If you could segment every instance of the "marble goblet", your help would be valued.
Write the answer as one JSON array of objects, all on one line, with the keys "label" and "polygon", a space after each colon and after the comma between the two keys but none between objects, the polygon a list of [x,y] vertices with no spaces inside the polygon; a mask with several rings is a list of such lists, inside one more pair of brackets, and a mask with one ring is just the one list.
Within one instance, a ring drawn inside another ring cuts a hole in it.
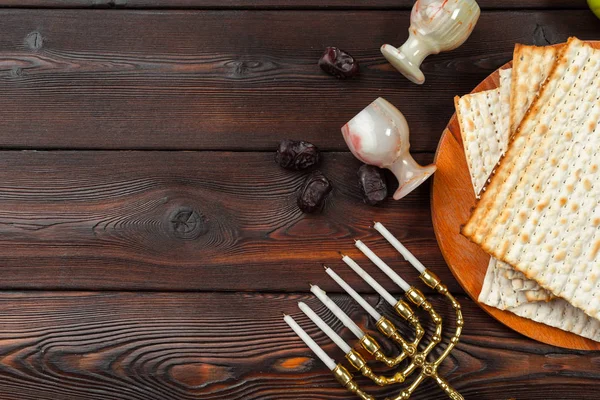
[{"label": "marble goblet", "polygon": [[421,63],[428,55],[455,49],[464,43],[474,29],[480,15],[480,8],[475,0],[419,0],[414,4],[411,14],[411,24],[409,30],[409,38],[399,49],[386,43],[381,47],[381,51],[384,56],[397,70],[414,83],[423,84],[426,78],[420,68]]},{"label": "marble goblet", "polygon": [[391,170],[399,182],[399,187],[393,195],[394,200],[399,200],[408,194],[422,183],[436,171],[435,163],[424,167],[415,161],[409,151],[410,146],[409,139],[409,129],[407,121],[401,112],[389,102],[382,98],[377,98],[341,128],[344,138],[351,152],[364,163]]}]

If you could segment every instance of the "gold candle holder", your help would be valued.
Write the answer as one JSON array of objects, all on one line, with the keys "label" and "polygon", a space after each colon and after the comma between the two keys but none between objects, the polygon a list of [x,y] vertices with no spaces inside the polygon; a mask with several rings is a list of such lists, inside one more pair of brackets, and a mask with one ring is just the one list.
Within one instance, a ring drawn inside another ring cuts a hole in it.
[{"label": "gold candle holder", "polygon": [[[433,379],[444,392],[453,400],[464,400],[463,396],[450,385],[438,372],[438,368],[443,361],[451,352],[458,342],[464,322],[460,305],[450,293],[447,288],[433,272],[426,270],[419,277],[428,286],[446,297],[450,302],[456,314],[456,326],[454,334],[447,346],[440,356],[430,362],[427,356],[442,341],[442,319],[421,291],[414,287],[405,293],[410,302],[428,312],[435,325],[435,329],[430,341],[421,352],[415,351],[424,335],[424,331],[415,315],[406,302],[401,299],[395,308],[397,314],[410,323],[415,328],[416,334],[415,340],[409,343],[400,335],[395,325],[384,316],[375,324],[380,332],[401,346],[402,352],[398,357],[391,359],[381,353],[381,347],[374,338],[366,334],[359,343],[369,354],[373,355],[376,360],[384,363],[388,366],[396,366],[403,360],[407,358],[411,361],[400,371],[389,377],[374,374],[367,362],[357,351],[353,350],[345,355],[351,366],[379,386],[386,386],[403,382],[416,370],[420,371],[415,380],[397,395],[385,400],[403,400],[408,399],[421,383],[428,378]],[[352,381],[352,385],[342,384],[362,399],[375,399],[365,392],[360,390],[357,384]],[[334,374],[341,383],[339,376],[340,372],[334,370]]]},{"label": "gold candle holder", "polygon": [[[385,400],[407,400],[425,379],[432,379],[452,400],[464,400],[463,396],[457,391],[439,374],[438,369],[442,362],[447,358],[458,342],[464,322],[460,305],[436,275],[419,263],[420,278],[426,285],[445,297],[451,303],[456,315],[456,321],[454,333],[446,347],[437,358],[431,360],[430,353],[442,340],[442,319],[422,292],[414,286],[410,286],[395,274],[395,279],[404,285],[406,300],[399,300],[393,308],[399,316],[410,324],[414,331],[416,337],[411,341],[406,340],[390,320],[376,312],[336,274],[329,272],[355,300],[362,302],[363,308],[370,309],[369,313],[375,318],[379,318],[376,322],[377,329],[386,337],[398,344],[402,350],[398,356],[392,358],[384,354],[380,344],[370,334],[364,334],[359,341],[360,346],[377,361],[391,368],[402,365],[402,369],[391,376],[379,375],[373,372],[367,361],[358,351],[345,344],[346,359],[354,369],[380,386],[396,385],[405,382],[408,377],[416,372],[416,378],[395,396]],[[375,400],[373,396],[362,390],[354,380],[352,374],[340,363],[334,367],[331,363],[332,372],[337,380],[352,393],[362,399]],[[433,334],[427,344],[422,343],[425,332],[418,318],[409,304],[413,304],[427,313],[435,326]],[[392,304],[395,299],[361,269],[361,276],[373,285],[378,286],[377,290]],[[405,251],[411,258],[411,262],[418,262],[409,252]]]}]

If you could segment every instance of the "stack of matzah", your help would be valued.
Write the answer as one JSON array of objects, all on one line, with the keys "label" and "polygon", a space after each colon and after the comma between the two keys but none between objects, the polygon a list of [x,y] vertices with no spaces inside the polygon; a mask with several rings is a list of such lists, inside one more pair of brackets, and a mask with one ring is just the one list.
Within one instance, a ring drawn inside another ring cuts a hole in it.
[{"label": "stack of matzah", "polygon": [[566,45],[553,47],[515,46],[513,69],[500,72],[500,88],[464,96],[455,100],[465,151],[475,193],[480,200],[462,233],[492,255],[479,300],[484,303],[600,342],[600,170],[600,51],[572,37]]}]

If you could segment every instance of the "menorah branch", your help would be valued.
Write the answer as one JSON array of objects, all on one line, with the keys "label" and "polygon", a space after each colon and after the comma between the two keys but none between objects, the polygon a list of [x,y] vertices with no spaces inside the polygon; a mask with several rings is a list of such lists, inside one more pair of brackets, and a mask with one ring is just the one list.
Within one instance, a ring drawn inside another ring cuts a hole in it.
[{"label": "menorah branch", "polygon": [[425,359],[425,358],[437,344],[439,344],[442,338],[442,320],[438,313],[434,309],[430,302],[425,298],[424,294],[415,287],[411,287],[406,293],[407,298],[416,305],[428,313],[435,325],[435,330],[430,342],[420,355],[419,359],[421,359],[421,366]]},{"label": "menorah branch", "polygon": [[447,298],[455,311],[456,317],[455,326],[456,324],[455,332],[447,347],[436,361],[436,365],[439,365],[450,353],[459,341],[459,338],[462,332],[462,328],[464,324],[464,320],[462,314],[461,306],[451,293],[449,292],[447,288],[434,273],[426,269],[420,276],[426,285],[436,290]]},{"label": "menorah branch", "polygon": [[422,338],[425,332],[420,323],[418,318],[407,303],[403,300],[399,300],[394,306],[396,313],[409,322],[415,331],[415,339],[413,343],[416,347]]},{"label": "menorah branch", "polygon": [[404,374],[402,372],[398,372],[391,377],[387,377],[382,375],[378,375],[374,373],[367,363],[365,359],[356,351],[352,350],[352,351],[346,354],[346,358],[354,368],[362,373],[362,375],[370,379],[375,383],[380,386],[386,386],[392,384],[404,382],[405,378]]},{"label": "menorah branch", "polygon": [[401,300],[396,303],[394,308],[398,314],[409,322],[413,327],[415,331],[415,339],[411,342],[407,342],[399,333],[396,326],[389,320],[383,316],[377,321],[376,325],[379,331],[387,337],[393,340],[401,345],[402,349],[401,353],[395,357],[388,357],[383,353],[379,344],[372,336],[366,335],[361,339],[360,344],[370,354],[374,356],[376,360],[382,362],[389,367],[393,367],[398,365],[408,356],[413,356],[416,352],[419,343],[424,334],[424,330],[419,322],[418,318],[406,302]]},{"label": "menorah branch", "polygon": [[389,357],[384,354],[378,342],[369,334],[365,334],[360,340],[360,345],[370,354],[378,361],[383,363],[387,366],[391,368],[396,366],[406,358],[406,353],[402,352],[396,357]]},{"label": "menorah branch", "polygon": [[402,348],[402,352],[409,356],[413,355],[416,351],[420,339],[418,336],[411,344],[403,338],[398,331],[397,328],[391,321],[384,317],[382,317],[376,324],[379,331],[389,338],[400,344]]}]

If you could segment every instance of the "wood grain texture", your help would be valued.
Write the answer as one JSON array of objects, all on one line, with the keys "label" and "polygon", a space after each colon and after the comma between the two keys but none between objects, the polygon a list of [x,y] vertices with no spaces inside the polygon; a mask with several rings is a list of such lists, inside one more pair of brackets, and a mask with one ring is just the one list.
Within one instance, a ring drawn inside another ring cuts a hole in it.
[{"label": "wood grain texture", "polygon": [[[339,131],[341,126],[377,96],[384,96],[404,112],[412,129],[411,139],[413,151],[434,151],[446,121],[453,114],[452,96],[470,91],[474,84],[511,58],[514,42],[544,44],[563,41],[572,34],[585,39],[597,36],[599,22],[591,12],[583,10],[504,12],[485,12],[469,41],[457,50],[428,58],[423,67],[427,81],[422,87],[409,82],[384,61],[378,47],[385,42],[400,45],[405,39],[409,20],[409,11],[210,11],[0,10],[0,110],[0,148],[250,150],[269,150],[282,136],[313,141],[325,150],[347,150]],[[347,50],[362,62],[361,78],[341,82],[321,72],[316,63],[324,47],[332,44]]]},{"label": "wood grain texture", "polygon": [[[0,0],[0,7],[84,8],[108,8],[127,9],[146,8],[171,9],[175,8],[190,9],[331,9],[411,9],[415,0],[376,0],[364,1],[342,0],[326,0],[322,1],[314,0]],[[496,9],[581,9],[587,8],[585,0],[479,0],[478,3],[483,10]]]},{"label": "wood grain texture", "polygon": [[[435,243],[428,205],[429,187],[427,183],[401,201],[387,200],[379,208],[364,205],[358,185],[357,170],[361,164],[349,153],[325,153],[320,168],[333,183],[334,191],[321,215],[304,215],[296,205],[297,192],[304,182],[306,174],[281,169],[274,161],[274,153],[55,151],[51,152],[7,151],[0,154],[0,288],[227,290],[307,291],[309,282],[323,281],[326,289],[340,291],[323,273],[322,262],[335,267],[359,290],[371,290],[341,262],[338,251],[344,251],[371,270],[377,269],[354,247],[354,239],[361,238],[409,280],[415,282],[418,275],[372,227],[372,220],[380,220],[407,245],[422,262],[441,275],[456,292],[460,290],[449,273]],[[390,290],[399,291],[388,279],[373,271]],[[433,154],[419,154],[416,161],[426,163],[431,161]]]},{"label": "wood grain texture", "polygon": [[[462,144],[460,125],[454,114],[441,138],[435,160],[438,167],[433,179],[431,200],[432,218],[435,231],[441,251],[453,274],[469,296],[476,302],[479,297],[488,266],[490,256],[479,247],[460,234],[460,228],[468,219],[476,202]],[[568,348],[588,350],[600,350],[600,343],[518,316],[513,313],[478,303],[487,312],[498,320],[516,331],[541,342]],[[497,70],[475,87],[473,93],[499,87],[499,71]],[[600,48],[600,42],[590,42],[593,47]],[[512,67],[511,62],[501,67],[503,69]]]},{"label": "wood grain texture", "polygon": [[[155,400],[190,399],[216,400],[345,399],[350,398],[321,363],[282,320],[281,312],[289,313],[334,358],[341,360],[342,352],[299,311],[296,301],[305,301],[350,343],[356,343],[350,333],[311,295],[118,293],[46,292],[0,293],[0,399],[73,400],[86,399]],[[597,399],[600,352],[575,352],[539,344],[505,329],[464,297],[459,297],[465,312],[465,327],[460,343],[441,367],[441,371],[467,399],[492,400],[512,398],[534,400],[574,400]],[[347,296],[335,295],[332,299],[368,331],[374,333],[374,323]],[[412,399],[443,400],[445,395],[431,381],[421,386]],[[440,312],[447,327],[453,327],[452,307],[436,296],[432,303]],[[389,306],[373,295],[366,299],[392,317]],[[359,383],[382,397],[394,392],[375,388],[360,377]],[[393,355],[395,348],[383,340],[385,352]],[[407,336],[410,330],[394,319]],[[425,322],[429,335],[433,325]]]},{"label": "wood grain texture", "polygon": [[[462,293],[437,248],[429,213],[429,185],[424,185],[401,202],[387,201],[379,208],[362,205],[355,175],[359,164],[346,150],[338,128],[376,96],[384,96],[402,109],[411,124],[413,149],[419,162],[430,162],[440,134],[453,111],[452,96],[465,92],[511,57],[514,42],[541,44],[564,41],[572,33],[585,39],[597,36],[599,21],[587,10],[584,1],[550,0],[479,0],[484,9],[569,8],[561,11],[486,11],[471,39],[457,51],[430,57],[423,66],[428,80],[424,87],[413,86],[387,65],[377,49],[382,42],[401,44],[407,33],[409,0],[374,0],[366,3],[347,0],[126,0],[0,0],[0,7],[229,8],[287,8],[291,11],[0,10],[0,149],[75,149],[71,151],[0,151],[0,289],[38,289],[0,293],[0,400],[158,400],[203,399],[212,400],[349,399],[348,395],[281,320],[281,312],[292,314],[329,353],[340,360],[342,354],[297,310],[296,301],[306,301],[350,342],[352,336],[311,296],[304,294],[310,281],[331,292],[340,292],[320,267],[325,261],[362,293],[372,291],[339,261],[338,249],[353,256],[393,293],[400,292],[352,247],[353,238],[362,238],[409,282],[417,282],[415,271],[369,228],[372,220],[380,220],[457,293]],[[468,399],[597,399],[600,353],[569,351],[537,343],[501,326],[465,296],[459,296],[467,322],[461,342],[441,370]],[[335,190],[323,215],[304,216],[295,207],[295,196],[306,175],[281,170],[273,163],[272,148],[285,137],[311,140],[326,151],[321,168],[333,182]],[[315,65],[324,46],[342,46],[362,61],[362,77],[341,83],[321,73]],[[346,296],[333,294],[333,299],[367,330],[374,330],[373,322]],[[239,293],[187,293],[46,291],[59,289],[90,290],[243,291]],[[430,382],[418,391],[415,399],[442,400],[446,397]],[[220,150],[215,152],[129,151],[80,151],[76,149]],[[453,321],[451,308],[439,298],[432,299],[447,324]],[[373,11],[300,11],[300,9],[369,8]],[[367,295],[368,301],[390,311],[377,296]],[[265,151],[229,153],[222,150]]]}]

